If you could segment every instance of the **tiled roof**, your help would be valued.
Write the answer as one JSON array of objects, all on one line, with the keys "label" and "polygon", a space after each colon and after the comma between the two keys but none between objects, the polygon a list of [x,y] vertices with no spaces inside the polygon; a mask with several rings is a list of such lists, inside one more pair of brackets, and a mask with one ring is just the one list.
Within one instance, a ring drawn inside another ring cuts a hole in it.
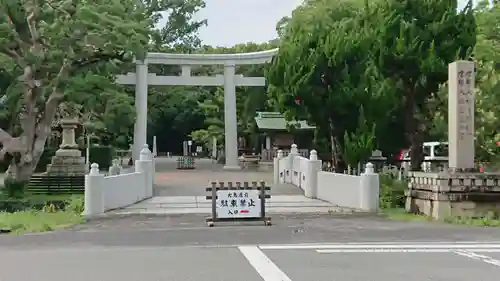
[{"label": "tiled roof", "polygon": [[304,120],[287,122],[285,119],[283,114],[276,112],[257,112],[257,116],[255,118],[256,123],[259,129],[274,130],[287,130],[287,124],[291,125],[295,125],[298,130],[312,130],[316,128],[307,124],[307,121]]}]

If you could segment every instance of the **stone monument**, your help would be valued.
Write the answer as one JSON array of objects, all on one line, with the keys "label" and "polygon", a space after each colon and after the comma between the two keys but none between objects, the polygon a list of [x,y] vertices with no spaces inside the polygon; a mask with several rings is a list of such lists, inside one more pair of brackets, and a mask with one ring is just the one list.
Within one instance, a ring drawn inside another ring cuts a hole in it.
[{"label": "stone monument", "polygon": [[51,163],[47,167],[47,175],[55,175],[74,176],[85,175],[86,168],[85,163],[85,158],[81,156],[81,152],[78,148],[78,146],[75,141],[75,129],[79,123],[76,119],[64,119],[59,122],[62,128],[62,142],[55,154],[52,158]]},{"label": "stone monument", "polygon": [[448,161],[449,170],[437,173],[427,172],[409,172],[409,188],[406,192],[406,211],[423,214],[437,219],[441,219],[450,216],[477,217],[489,214],[499,215],[500,205],[500,173],[480,173],[475,166],[475,140],[474,117],[475,101],[474,84],[475,74],[474,63],[470,61],[457,61],[449,65],[448,98],[448,136],[449,150]]}]

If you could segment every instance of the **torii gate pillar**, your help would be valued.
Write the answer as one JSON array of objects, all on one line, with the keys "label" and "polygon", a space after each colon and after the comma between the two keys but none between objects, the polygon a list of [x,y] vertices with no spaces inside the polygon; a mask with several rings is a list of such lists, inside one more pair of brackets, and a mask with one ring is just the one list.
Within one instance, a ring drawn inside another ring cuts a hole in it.
[{"label": "torii gate pillar", "polygon": [[238,161],[237,130],[236,87],[235,89],[235,64],[224,64],[224,112],[225,134],[225,164],[224,169],[239,169]]},{"label": "torii gate pillar", "polygon": [[136,65],[135,99],[136,111],[136,120],[134,128],[134,136],[132,153],[132,157],[134,161],[139,159],[140,152],[145,143],[147,145],[147,117],[148,105],[147,101],[148,91],[148,66],[146,62],[137,60]]}]

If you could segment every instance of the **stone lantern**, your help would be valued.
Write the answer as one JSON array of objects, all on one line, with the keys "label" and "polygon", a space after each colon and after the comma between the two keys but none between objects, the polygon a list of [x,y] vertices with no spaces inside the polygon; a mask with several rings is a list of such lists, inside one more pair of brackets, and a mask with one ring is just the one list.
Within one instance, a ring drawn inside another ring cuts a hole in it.
[{"label": "stone lantern", "polygon": [[382,155],[382,151],[378,150],[374,150],[368,161],[373,164],[374,164],[375,168],[375,171],[380,171],[383,167],[384,166],[387,159],[387,158]]},{"label": "stone lantern", "polygon": [[62,142],[52,159],[51,163],[47,167],[47,174],[53,174],[69,176],[76,175],[84,175],[86,170],[84,157],[81,156],[81,151],[79,150],[75,140],[75,129],[79,123],[77,119],[64,119],[59,122],[62,128]]}]

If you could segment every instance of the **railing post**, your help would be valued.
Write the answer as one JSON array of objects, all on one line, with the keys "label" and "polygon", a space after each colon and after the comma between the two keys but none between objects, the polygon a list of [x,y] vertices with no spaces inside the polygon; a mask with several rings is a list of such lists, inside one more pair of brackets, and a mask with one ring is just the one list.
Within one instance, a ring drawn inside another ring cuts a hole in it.
[{"label": "railing post", "polygon": [[297,146],[296,144],[292,144],[291,147],[290,152],[288,156],[289,162],[289,174],[288,183],[291,183],[297,185],[296,181],[295,183],[294,180],[294,173],[296,169],[295,164],[295,157],[299,155]]},{"label": "railing post", "polygon": [[279,166],[280,160],[281,159],[283,158],[283,152],[282,150],[278,150],[277,152],[277,156],[273,158],[273,163],[274,175],[273,173],[274,179],[274,184],[279,184],[280,182],[280,174],[282,169],[283,168]]},{"label": "railing post", "polygon": [[364,211],[373,212],[377,212],[379,209],[379,191],[380,187],[379,178],[379,174],[374,172],[374,167],[372,163],[367,163],[365,167],[365,172],[360,175],[361,179],[360,184],[361,182],[360,203],[360,209]]},{"label": "railing post", "polygon": [[321,171],[321,167],[322,163],[321,160],[318,160],[317,151],[315,150],[311,150],[309,159],[307,162],[307,167],[306,171],[305,180],[304,193],[306,197],[313,198],[317,198],[317,193],[318,185],[317,187],[318,172]]},{"label": "railing post", "polygon": [[145,144],[142,149],[140,153],[139,160],[136,161],[136,167],[135,172],[143,173],[143,182],[142,187],[143,193],[136,198],[139,200],[146,198],[152,197],[153,191],[153,167],[152,154],[149,149],[147,144]]},{"label": "railing post", "polygon": [[97,163],[93,163],[90,170],[89,174],[85,176],[84,206],[83,216],[88,218],[94,216],[98,215],[103,214],[105,210],[104,199],[104,192],[103,188],[104,180],[104,175],[99,173],[99,167]]}]

